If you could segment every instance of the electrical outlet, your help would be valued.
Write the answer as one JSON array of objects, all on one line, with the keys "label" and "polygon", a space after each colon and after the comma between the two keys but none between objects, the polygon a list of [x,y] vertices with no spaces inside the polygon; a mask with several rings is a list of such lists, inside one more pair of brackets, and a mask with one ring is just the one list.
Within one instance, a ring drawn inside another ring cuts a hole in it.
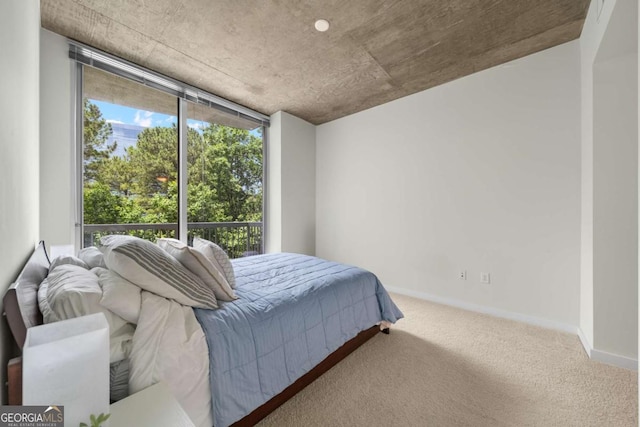
[{"label": "electrical outlet", "polygon": [[458,279],[462,280],[466,280],[467,276],[466,274],[466,270],[460,270],[458,274]]},{"label": "electrical outlet", "polygon": [[480,273],[480,283],[486,284],[490,284],[490,273]]}]

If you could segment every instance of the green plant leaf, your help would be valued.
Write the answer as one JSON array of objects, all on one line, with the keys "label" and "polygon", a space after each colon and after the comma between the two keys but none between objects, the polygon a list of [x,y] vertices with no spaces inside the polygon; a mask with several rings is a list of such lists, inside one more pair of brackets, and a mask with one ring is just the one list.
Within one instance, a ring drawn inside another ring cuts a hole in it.
[{"label": "green plant leaf", "polygon": [[85,423],[80,423],[79,427],[90,427]]}]

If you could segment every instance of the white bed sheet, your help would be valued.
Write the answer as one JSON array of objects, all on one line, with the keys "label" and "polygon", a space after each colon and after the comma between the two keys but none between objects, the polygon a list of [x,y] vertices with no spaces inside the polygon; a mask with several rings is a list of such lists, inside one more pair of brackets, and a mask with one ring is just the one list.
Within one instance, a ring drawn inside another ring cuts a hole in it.
[{"label": "white bed sheet", "polygon": [[194,314],[193,309],[143,290],[140,316],[134,335],[130,358],[129,389],[132,394],[161,381],[167,383],[173,395],[185,410],[196,426],[203,427],[211,427],[213,423],[209,377],[209,360],[207,343],[203,331]]}]

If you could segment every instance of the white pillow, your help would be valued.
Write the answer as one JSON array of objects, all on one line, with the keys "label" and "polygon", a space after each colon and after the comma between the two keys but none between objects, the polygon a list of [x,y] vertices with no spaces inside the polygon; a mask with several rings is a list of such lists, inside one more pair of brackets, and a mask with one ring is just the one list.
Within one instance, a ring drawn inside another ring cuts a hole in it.
[{"label": "white pillow", "polygon": [[130,323],[126,323],[120,328],[110,332],[110,363],[114,363],[129,358],[133,344],[132,340],[135,332],[135,326]]},{"label": "white pillow", "polygon": [[213,290],[215,295],[218,300],[231,301],[238,298],[237,297],[221,271],[201,252],[194,248],[188,246],[177,239],[164,238],[157,240],[157,244],[180,262],[185,267],[197,276],[208,286]]},{"label": "white pillow", "polygon": [[104,255],[97,247],[93,246],[82,249],[78,252],[78,257],[87,264],[88,268],[91,269],[98,267],[106,268],[106,265],[104,261]]},{"label": "white pillow", "polygon": [[61,320],[56,315],[53,311],[49,304],[47,297],[49,283],[49,279],[45,278],[41,283],[38,289],[37,294],[38,304],[40,311],[43,316],[43,323],[50,323]]},{"label": "white pillow", "polygon": [[223,272],[231,288],[235,288],[236,282],[233,267],[227,254],[223,249],[214,243],[201,238],[195,237],[193,241],[193,247],[204,254],[206,258],[210,260],[219,271]]},{"label": "white pillow", "polygon": [[[75,265],[65,264],[59,266],[42,282],[38,291],[38,298],[40,309],[43,314],[44,323],[50,323],[96,313],[103,313],[108,323],[110,332],[110,338],[121,336],[119,340],[110,343],[111,351],[110,364],[125,357],[122,335],[125,333],[127,322],[122,318],[99,304],[102,296],[102,291],[99,285],[97,276],[90,271]],[[129,330],[130,340],[133,335],[132,326]]]},{"label": "white pillow", "polygon": [[177,260],[152,242],[131,236],[112,235],[103,237],[101,241],[106,264],[108,268],[143,289],[166,298],[172,299],[181,304],[201,308],[218,308],[217,301],[213,290],[207,286],[196,276],[188,270]]},{"label": "white pillow", "polygon": [[53,259],[49,267],[49,272],[53,271],[57,267],[61,265],[75,265],[83,268],[88,270],[89,268],[87,264],[82,260],[74,256],[70,255],[62,255]]},{"label": "white pillow", "polygon": [[116,273],[104,268],[97,267],[91,270],[98,278],[99,283],[102,289],[102,296],[100,304],[132,324],[137,324],[139,318],[141,303],[141,288],[133,284]]}]

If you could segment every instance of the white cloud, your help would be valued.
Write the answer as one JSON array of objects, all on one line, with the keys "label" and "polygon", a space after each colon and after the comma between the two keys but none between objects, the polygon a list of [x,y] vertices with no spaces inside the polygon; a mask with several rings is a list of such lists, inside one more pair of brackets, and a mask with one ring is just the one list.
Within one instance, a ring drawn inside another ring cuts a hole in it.
[{"label": "white cloud", "polygon": [[119,120],[107,119],[109,120],[106,120],[107,123],[119,124],[123,124],[125,123]]},{"label": "white cloud", "polygon": [[205,126],[206,125],[202,122],[188,122],[188,127],[193,129],[196,130],[202,130]]},{"label": "white cloud", "polygon": [[150,127],[152,123],[152,115],[155,113],[151,112],[142,110],[137,110],[134,119],[134,123],[140,126],[145,127]]},{"label": "white cloud", "polygon": [[174,116],[169,116],[168,118],[164,118],[160,117],[155,120],[155,125],[158,126],[165,126],[173,124],[176,124],[176,119],[178,119]]}]

